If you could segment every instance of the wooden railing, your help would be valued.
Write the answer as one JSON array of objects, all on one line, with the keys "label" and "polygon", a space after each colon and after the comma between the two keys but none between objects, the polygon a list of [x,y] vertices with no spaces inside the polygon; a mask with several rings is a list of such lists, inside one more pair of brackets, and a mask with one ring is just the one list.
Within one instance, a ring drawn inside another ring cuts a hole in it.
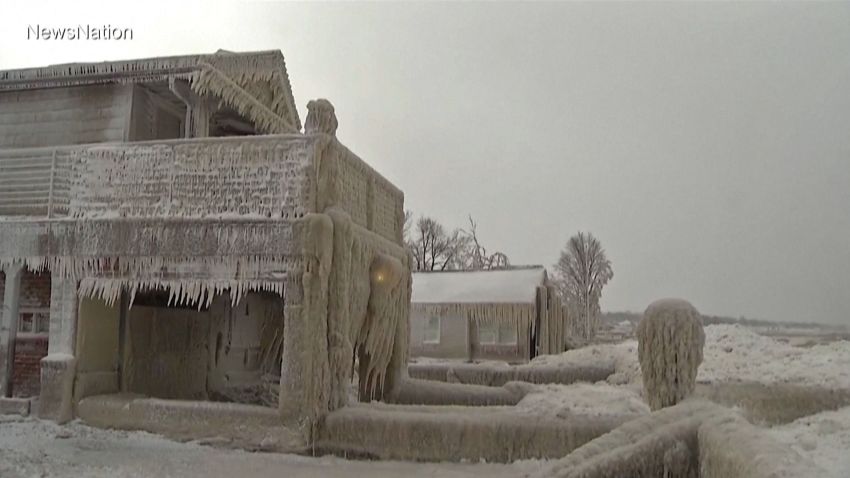
[{"label": "wooden railing", "polygon": [[312,210],[315,185],[312,169],[314,156],[311,143],[302,135],[265,136],[152,141],[114,144],[99,144],[50,148],[0,149],[0,216],[74,217],[122,216],[127,217],[186,216],[190,217],[233,214],[283,218],[296,218]]},{"label": "wooden railing", "polygon": [[0,216],[28,216],[51,217],[67,215],[69,207],[71,176],[70,161],[72,147],[54,148],[0,149]]},{"label": "wooden railing", "polygon": [[[311,212],[320,212],[330,206],[337,206],[349,213],[354,223],[395,242],[400,242],[404,217],[402,192],[352,152],[337,142],[329,143],[321,136],[293,134],[167,140],[22,149],[0,149],[0,216],[24,216],[40,218],[76,217],[83,218],[209,217],[246,216],[257,218],[295,219]],[[317,181],[321,170],[333,177],[328,181]]]}]

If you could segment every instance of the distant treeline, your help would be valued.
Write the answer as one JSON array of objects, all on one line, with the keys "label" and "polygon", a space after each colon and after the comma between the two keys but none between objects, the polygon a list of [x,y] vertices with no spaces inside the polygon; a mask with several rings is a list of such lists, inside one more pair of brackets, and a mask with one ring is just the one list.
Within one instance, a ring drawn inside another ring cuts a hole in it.
[{"label": "distant treeline", "polygon": [[[763,327],[778,326],[804,328],[810,329],[827,327],[828,328],[834,328],[835,326],[816,323],[792,322],[778,322],[759,319],[749,319],[744,317],[736,318],[720,316],[715,316],[703,315],[703,321],[704,325],[726,324],[739,324],[747,326],[765,326]],[[603,312],[601,317],[602,323],[613,325],[624,321],[628,321],[635,324],[641,320],[642,313],[627,312]]]}]

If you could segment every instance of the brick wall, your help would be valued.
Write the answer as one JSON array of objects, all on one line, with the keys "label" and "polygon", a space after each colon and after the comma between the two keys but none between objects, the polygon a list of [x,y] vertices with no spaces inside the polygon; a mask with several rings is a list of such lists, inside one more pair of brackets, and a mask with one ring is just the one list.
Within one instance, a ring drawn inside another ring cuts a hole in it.
[{"label": "brick wall", "polygon": [[[50,304],[51,288],[51,281],[49,273],[44,273],[38,274],[28,271],[23,271],[21,281],[21,291],[22,297],[18,308],[49,308]],[[5,274],[0,271],[0,307],[4,301],[5,279]]]},{"label": "brick wall", "polygon": [[31,397],[38,396],[40,391],[40,362],[43,357],[47,355],[48,349],[48,341],[47,337],[30,337],[26,338],[17,338],[15,346],[15,355],[14,362],[12,391],[14,397]]},{"label": "brick wall", "polygon": [[[23,397],[38,396],[40,389],[40,360],[47,355],[48,347],[48,339],[46,335],[37,335],[23,334],[18,336],[15,345],[15,355],[13,367],[13,378],[12,389],[14,397]],[[36,274],[29,271],[24,271],[21,278],[21,295],[19,307],[22,311],[26,309],[45,309],[50,307],[51,285],[50,273]],[[3,302],[3,293],[5,285],[5,277],[0,272],[0,306]]]}]

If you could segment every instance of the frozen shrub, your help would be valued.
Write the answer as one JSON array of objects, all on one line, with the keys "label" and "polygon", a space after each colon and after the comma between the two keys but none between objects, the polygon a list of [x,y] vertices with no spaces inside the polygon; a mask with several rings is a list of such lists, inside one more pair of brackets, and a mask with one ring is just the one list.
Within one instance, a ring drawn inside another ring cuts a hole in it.
[{"label": "frozen shrub", "polygon": [[694,390],[698,368],[702,361],[705,336],[700,315],[694,307],[686,301],[678,299],[664,299],[652,303],[646,310],[643,318],[637,328],[638,345],[638,354],[646,397],[651,409],[655,410],[674,405],[690,395]]}]

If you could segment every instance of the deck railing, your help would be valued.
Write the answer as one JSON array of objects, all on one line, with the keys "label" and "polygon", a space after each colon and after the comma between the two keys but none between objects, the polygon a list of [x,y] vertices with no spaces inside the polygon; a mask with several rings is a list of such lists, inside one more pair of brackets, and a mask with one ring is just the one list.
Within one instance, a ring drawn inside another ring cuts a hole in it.
[{"label": "deck railing", "polygon": [[201,216],[233,214],[291,218],[300,217],[311,209],[315,186],[311,170],[313,159],[312,143],[303,135],[190,139],[113,144],[99,144],[50,148],[0,149],[0,216],[73,217],[106,216],[145,217],[158,216]]},{"label": "deck railing", "polygon": [[[404,218],[402,192],[345,147],[322,136],[292,134],[212,138],[203,138],[20,149],[0,149],[0,216],[24,216],[37,218],[186,217],[217,217],[240,216],[293,219],[334,205],[349,213],[354,223],[393,241],[400,241]],[[318,181],[320,174],[327,180]]]},{"label": "deck railing", "polygon": [[61,147],[57,148],[32,148],[12,150],[0,150],[0,216],[31,216],[50,217],[67,215],[69,206],[71,177],[70,162],[72,148]]}]

